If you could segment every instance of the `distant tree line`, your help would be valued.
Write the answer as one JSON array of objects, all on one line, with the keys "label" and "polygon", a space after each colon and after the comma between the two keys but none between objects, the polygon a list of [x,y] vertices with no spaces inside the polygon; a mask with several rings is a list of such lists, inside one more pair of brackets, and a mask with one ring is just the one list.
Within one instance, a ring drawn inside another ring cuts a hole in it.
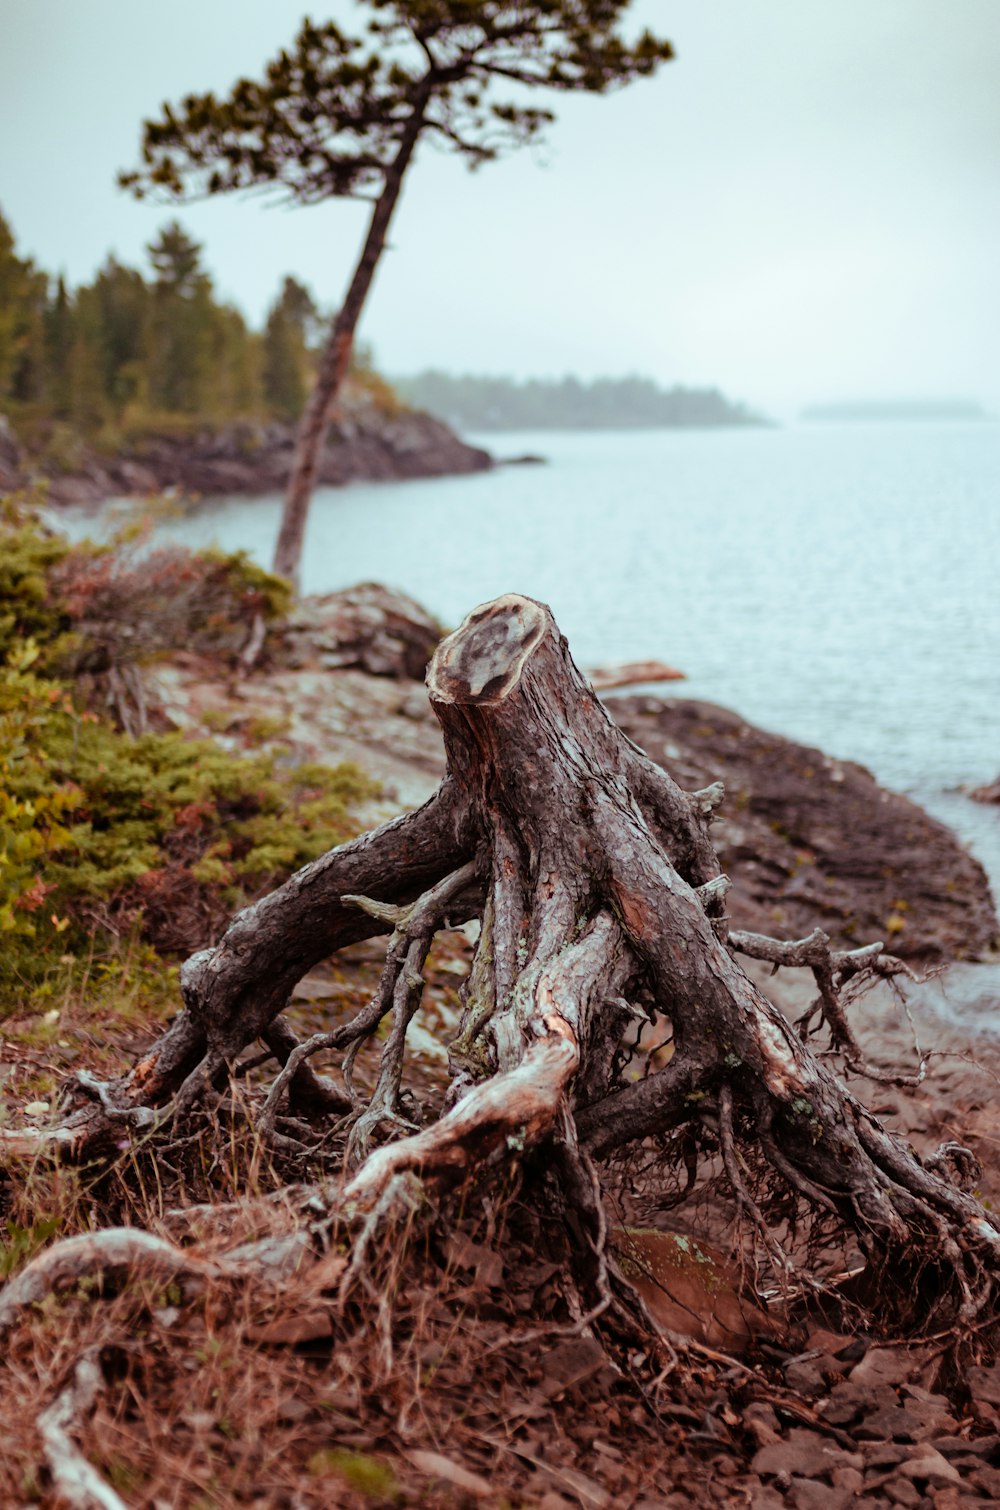
[{"label": "distant tree line", "polygon": [[202,249],[176,221],[164,227],[147,249],[151,268],[145,275],[110,256],[91,283],[71,290],[62,276],[54,277],[18,255],[12,230],[0,214],[0,409],[29,435],[39,436],[60,421],[85,437],[113,441],[125,432],[193,422],[216,424],[247,417],[295,420],[305,408],[322,324],[309,290],[288,276],[270,309],[263,332],[252,331],[237,308],[220,301],[202,264]]},{"label": "distant tree line", "polygon": [[402,400],[435,413],[460,430],[693,427],[759,424],[763,421],[742,404],[731,402],[716,389],[673,388],[665,391],[650,379],[636,376],[614,379],[604,378],[585,383],[571,376],[558,380],[534,379],[519,382],[507,377],[456,376],[433,370],[412,377],[393,380],[395,389]]}]

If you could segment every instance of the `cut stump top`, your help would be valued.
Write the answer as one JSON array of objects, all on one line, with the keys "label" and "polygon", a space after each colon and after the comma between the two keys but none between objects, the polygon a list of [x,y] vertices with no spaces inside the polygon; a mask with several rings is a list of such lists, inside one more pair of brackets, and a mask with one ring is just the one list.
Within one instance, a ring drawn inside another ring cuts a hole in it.
[{"label": "cut stump top", "polygon": [[450,704],[492,705],[502,703],[518,684],[525,665],[553,622],[549,610],[535,600],[510,592],[474,609],[454,632],[440,643],[426,674],[431,699]]}]

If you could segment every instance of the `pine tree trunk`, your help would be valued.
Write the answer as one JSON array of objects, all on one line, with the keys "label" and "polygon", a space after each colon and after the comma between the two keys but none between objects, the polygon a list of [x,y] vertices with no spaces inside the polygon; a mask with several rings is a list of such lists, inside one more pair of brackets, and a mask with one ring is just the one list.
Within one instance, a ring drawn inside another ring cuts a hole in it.
[{"label": "pine tree trunk", "polygon": [[405,174],[424,126],[424,114],[430,94],[430,83],[426,79],[416,98],[396,155],[386,172],[383,188],[374,207],[367,236],[342,306],[334,320],[322,354],[317,377],[299,425],[292,470],[286,494],[273,562],[274,573],[289,579],[298,588],[301,555],[309,506],[316,482],[332,410],[349,370],[356,329],[385,243],[392,216],[399,199]]}]

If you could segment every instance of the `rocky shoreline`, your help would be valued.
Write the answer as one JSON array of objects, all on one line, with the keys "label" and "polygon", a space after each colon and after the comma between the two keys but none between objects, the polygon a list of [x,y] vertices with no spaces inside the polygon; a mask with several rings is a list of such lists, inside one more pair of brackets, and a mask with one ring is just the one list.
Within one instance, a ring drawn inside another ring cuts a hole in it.
[{"label": "rocky shoreline", "polygon": [[[713,834],[722,864],[734,883],[728,905],[735,925],[789,938],[801,936],[818,926],[847,947],[883,938],[900,957],[924,963],[979,958],[991,951],[1000,930],[985,871],[948,828],[906,798],[881,787],[866,769],[757,728],[729,710],[691,699],[620,695],[604,699],[610,715],[627,734],[689,791],[722,779],[727,794]],[[269,638],[268,663],[247,682],[220,678],[218,664],[187,655],[149,669],[149,700],[171,724],[220,737],[239,749],[263,719],[274,732],[274,747],[292,760],[355,760],[384,785],[379,817],[419,804],[431,794],[444,771],[444,746],[420,674],[442,630],[418,603],[370,582],[336,594],[303,600]]]},{"label": "rocky shoreline", "polygon": [[[288,481],[295,443],[295,426],[289,423],[245,421],[183,434],[151,434],[124,447],[116,455],[106,455],[81,443],[73,447],[70,462],[59,469],[43,458],[33,458],[22,448],[9,424],[0,417],[0,495],[41,482],[46,486],[49,503],[59,506],[98,504],[113,498],[171,493],[194,497],[281,492]],[[424,412],[384,406],[362,390],[348,395],[330,428],[319,473],[321,485],[338,486],[353,482],[394,481],[488,471],[495,463],[488,452],[466,444],[443,422]]]},{"label": "rocky shoreline", "polygon": [[712,833],[721,864],[734,881],[730,909],[738,926],[787,937],[801,936],[818,926],[848,947],[879,937],[900,957],[918,960],[979,958],[997,943],[998,925],[985,870],[946,826],[905,797],[880,786],[866,768],[758,728],[729,710],[690,698],[617,697],[605,703],[618,725],[689,790],[721,779],[728,793]]}]

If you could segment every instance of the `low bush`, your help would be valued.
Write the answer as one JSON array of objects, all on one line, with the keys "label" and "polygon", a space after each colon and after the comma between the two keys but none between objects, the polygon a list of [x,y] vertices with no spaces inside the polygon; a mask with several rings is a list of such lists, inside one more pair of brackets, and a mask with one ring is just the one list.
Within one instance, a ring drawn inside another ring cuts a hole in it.
[{"label": "low bush", "polygon": [[74,545],[44,527],[30,501],[16,495],[0,502],[0,656],[32,639],[38,647],[38,667],[46,673],[74,677],[83,672],[106,674],[181,648],[235,659],[247,638],[255,614],[270,622],[286,612],[290,601],[290,585],[252,563],[245,551],[227,554],[215,549],[193,552],[181,546],[150,547],[151,520],[126,527],[106,542]]},{"label": "low bush", "polygon": [[127,737],[81,695],[80,672],[94,669],[96,656],[132,664],[165,649],[174,628],[180,643],[225,651],[236,607],[250,594],[263,595],[272,614],[281,600],[266,576],[241,558],[170,551],[174,577],[155,564],[158,553],[138,557],[119,546],[70,548],[20,509],[8,510],[0,537],[0,594],[0,836],[0,1013],[10,1012],[58,961],[93,955],[100,942],[136,932],[163,953],[187,952],[210,941],[233,910],[359,829],[351,810],[375,791],[368,779],[353,766],[285,765],[273,753],[242,756],[173,732]]}]

